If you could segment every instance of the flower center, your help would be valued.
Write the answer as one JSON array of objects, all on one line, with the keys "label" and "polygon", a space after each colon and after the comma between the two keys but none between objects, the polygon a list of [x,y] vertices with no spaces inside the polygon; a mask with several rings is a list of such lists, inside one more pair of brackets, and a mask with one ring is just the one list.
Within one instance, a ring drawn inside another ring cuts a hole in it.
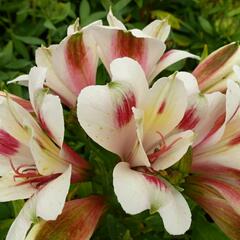
[{"label": "flower center", "polygon": [[[52,180],[56,178],[61,174],[59,173],[57,173],[46,176],[40,175],[35,165],[33,164],[23,164],[19,166],[16,168],[13,163],[11,159],[9,159],[12,170],[13,168],[14,174],[13,178],[16,183],[17,186],[27,184],[31,184],[34,188],[39,189]],[[18,181],[15,179],[20,179],[23,181]]]}]

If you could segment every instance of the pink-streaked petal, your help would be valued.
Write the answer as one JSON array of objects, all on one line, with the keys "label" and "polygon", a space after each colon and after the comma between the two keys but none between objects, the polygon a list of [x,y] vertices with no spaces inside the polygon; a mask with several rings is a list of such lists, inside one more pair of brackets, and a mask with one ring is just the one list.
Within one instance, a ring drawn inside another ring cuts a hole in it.
[{"label": "pink-streaked petal", "polygon": [[163,42],[165,42],[168,37],[168,36],[170,32],[171,28],[167,21],[168,20],[154,20],[154,21],[147,25],[142,31],[147,35],[153,38],[155,38],[161,40]]},{"label": "pink-streaked petal", "polygon": [[155,133],[160,132],[160,134],[164,136],[174,129],[179,123],[183,117],[187,106],[187,94],[183,83],[176,78],[176,75],[173,75],[168,78],[162,78],[155,82],[153,86],[149,91],[144,108],[144,137],[143,144],[148,151],[150,146],[155,143],[157,134]]},{"label": "pink-streaked petal", "polygon": [[38,216],[45,220],[55,220],[59,214],[61,214],[62,210],[64,206],[67,194],[70,186],[71,173],[72,169],[70,164],[69,166],[65,172],[61,175],[55,179],[50,182],[45,186],[37,193],[36,214]]},{"label": "pink-streaked petal", "polygon": [[24,199],[30,198],[37,190],[30,184],[21,184],[22,180],[17,178],[14,181],[14,177],[13,174],[9,174],[9,175],[2,176],[0,179],[0,202],[13,201],[13,200]]},{"label": "pink-streaked petal", "polygon": [[172,49],[174,50],[170,50],[164,53],[153,70],[148,77],[149,81],[151,82],[158,74],[171,65],[177,62],[186,58],[191,58],[199,60],[199,57],[197,56],[182,50],[178,50]]},{"label": "pink-streaked petal", "polygon": [[[199,86],[202,91],[209,92],[226,89],[226,83],[227,77],[230,73],[231,75],[233,65],[236,64],[240,63],[239,54],[239,50],[238,43],[235,42],[224,46],[210,54],[206,59],[199,64],[193,72],[194,76],[198,79]],[[217,89],[215,86],[214,90],[212,87],[220,82],[221,81],[225,82],[225,88],[221,87]],[[212,90],[211,91],[208,89],[212,88]]]},{"label": "pink-streaked petal", "polygon": [[239,146],[240,142],[240,119],[237,118],[226,125],[225,131],[219,142],[213,145],[207,145],[202,148],[198,149],[194,149],[193,154],[193,164],[192,166],[194,171],[199,171],[202,167],[207,165],[212,166],[214,165],[219,166],[231,168],[238,170],[240,170],[240,165],[239,158],[240,150]]},{"label": "pink-streaked petal", "polygon": [[[90,137],[100,145],[124,158],[128,156],[131,150],[131,146],[135,143],[136,135],[135,126],[134,122],[132,108],[143,103],[148,86],[143,71],[137,62],[129,58],[115,59],[111,65],[113,80],[106,86],[93,86],[83,89],[78,98],[78,104],[77,108],[78,112],[78,119],[81,125]],[[100,97],[102,101],[98,101]]]},{"label": "pink-streaked petal", "polygon": [[32,113],[30,112],[34,112],[33,108],[30,102],[30,101],[24,99],[15,95],[8,93],[6,93],[2,91],[0,91],[0,96],[7,97],[8,97],[12,100],[19,104],[20,105],[29,112]]},{"label": "pink-streaked petal", "polygon": [[54,49],[52,57],[52,61],[53,67],[55,71],[58,76],[67,87],[77,96],[82,89],[87,86],[95,84],[96,71],[98,58],[97,59],[96,48],[94,41],[88,33],[88,31],[84,32],[78,32],[66,38]]},{"label": "pink-streaked petal", "polygon": [[39,225],[35,225],[29,234],[26,240],[39,239],[51,239],[53,238],[60,239],[64,236],[68,236],[69,239],[86,240],[90,239],[101,217],[105,211],[106,207],[104,200],[101,196],[90,196],[90,197],[79,199],[77,199],[67,202],[64,207],[62,214],[54,221],[41,222]]},{"label": "pink-streaked petal", "polygon": [[36,222],[37,218],[37,217],[35,213],[36,209],[36,197],[34,197],[32,198],[26,202],[24,206],[17,217],[14,221],[10,228],[6,238],[6,240],[25,240],[25,238],[30,227],[33,222]]},{"label": "pink-streaked petal", "polygon": [[61,97],[62,100],[67,106],[72,107],[76,105],[76,100],[77,96],[73,93],[61,78],[61,76],[58,76],[53,66],[53,58],[52,60],[53,53],[57,47],[57,45],[52,45],[48,48],[42,47],[37,49],[36,52],[36,62],[37,66],[44,67],[48,68],[47,69],[46,82],[45,84],[54,92]]},{"label": "pink-streaked petal", "polygon": [[166,142],[166,146],[169,146],[169,149],[168,149],[162,153],[161,152],[161,147],[159,156],[156,156],[156,158],[152,164],[153,169],[158,171],[166,169],[170,167],[181,159],[191,145],[193,141],[193,136],[194,136],[192,131],[188,130],[188,131],[183,132],[172,135],[165,140]]},{"label": "pink-streaked petal", "polygon": [[136,214],[148,209],[152,212],[159,212],[163,220],[164,225],[166,229],[170,234],[177,235],[182,234],[188,230],[190,226],[191,222],[191,213],[189,208],[186,202],[180,193],[179,193],[168,183],[162,179],[155,176],[144,173],[139,172],[130,169],[128,163],[121,162],[116,165],[113,172],[113,182],[115,194],[117,195],[118,200],[125,211],[130,214]]},{"label": "pink-streaked petal", "polygon": [[99,53],[100,57],[106,68],[110,72],[110,64],[114,59],[124,57],[129,57],[137,61],[142,67],[146,75],[150,74],[153,68],[160,58],[165,50],[165,46],[163,42],[159,40],[147,37],[138,37],[134,36],[134,33],[128,31],[124,31],[116,29],[109,27],[105,27],[96,27],[92,28],[92,33],[99,47]]},{"label": "pink-streaked petal", "polygon": [[64,143],[60,152],[59,156],[67,162],[72,165],[72,176],[71,181],[74,182],[78,182],[83,180],[87,178],[88,174],[88,170],[90,169],[90,166],[88,162],[82,157],[78,154],[66,144]]},{"label": "pink-streaked petal", "polygon": [[188,179],[187,191],[185,192],[204,209],[212,218],[215,222],[220,227],[223,232],[232,239],[239,239],[240,235],[240,223],[239,216],[229,204],[226,200],[221,197],[217,191],[212,188],[207,187],[206,185],[202,184],[198,177],[192,177]]}]

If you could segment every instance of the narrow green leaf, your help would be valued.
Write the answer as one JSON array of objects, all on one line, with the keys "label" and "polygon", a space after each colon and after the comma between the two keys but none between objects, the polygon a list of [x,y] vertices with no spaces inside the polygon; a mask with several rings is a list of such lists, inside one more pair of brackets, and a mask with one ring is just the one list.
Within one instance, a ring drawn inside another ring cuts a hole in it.
[{"label": "narrow green leaf", "polygon": [[119,11],[120,11],[125,7],[132,1],[130,0],[119,0],[121,1],[117,1],[117,2],[113,7],[114,11],[118,12]]},{"label": "narrow green leaf", "polygon": [[86,0],[82,0],[80,5],[79,14],[81,22],[81,23],[85,21],[89,15],[90,13],[90,6],[88,1]]},{"label": "narrow green leaf", "polygon": [[207,33],[211,35],[213,34],[213,28],[207,19],[206,19],[201,16],[199,16],[198,19],[201,26],[203,30]]},{"label": "narrow green leaf", "polygon": [[38,45],[44,44],[44,41],[42,39],[35,37],[28,36],[24,36],[14,35],[15,38],[27,44]]}]

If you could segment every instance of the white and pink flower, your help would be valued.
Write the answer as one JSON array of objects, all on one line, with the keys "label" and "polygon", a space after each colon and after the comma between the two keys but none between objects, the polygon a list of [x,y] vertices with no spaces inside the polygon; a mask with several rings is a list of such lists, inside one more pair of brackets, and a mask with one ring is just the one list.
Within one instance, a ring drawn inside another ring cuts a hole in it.
[{"label": "white and pink flower", "polygon": [[159,171],[168,168],[178,161],[186,152],[188,148],[192,143],[193,133],[189,130],[171,134],[172,130],[177,126],[183,117],[187,106],[187,95],[183,83],[178,79],[176,74],[167,78],[161,78],[149,89],[148,84],[143,69],[135,60],[126,57],[114,60],[110,65],[112,80],[110,83],[104,86],[91,86],[82,90],[78,98],[78,103],[77,107],[79,123],[90,137],[100,145],[108,150],[118,154],[121,158],[123,162],[118,163],[114,169],[113,178],[114,190],[122,207],[127,213],[135,214],[150,208],[150,212],[159,212],[163,220],[164,226],[169,233],[175,235],[182,234],[189,229],[191,222],[191,213],[186,201],[180,193],[168,182],[161,176]]}]

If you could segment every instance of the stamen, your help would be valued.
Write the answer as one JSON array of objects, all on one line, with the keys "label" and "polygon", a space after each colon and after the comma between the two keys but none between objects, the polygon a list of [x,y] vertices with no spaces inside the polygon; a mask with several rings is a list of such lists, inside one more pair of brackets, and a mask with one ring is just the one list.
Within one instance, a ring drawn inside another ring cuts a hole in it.
[{"label": "stamen", "polygon": [[52,180],[58,177],[62,173],[57,173],[46,176],[44,176],[40,175],[35,166],[36,165],[30,164],[32,165],[25,164],[19,165],[16,169],[11,159],[9,157],[10,164],[15,174],[13,177],[14,181],[16,182],[16,179],[24,179],[23,181],[15,183],[17,184],[15,185],[18,186],[26,184],[31,184],[34,188],[38,189],[42,187],[47,183]]},{"label": "stamen", "polygon": [[171,143],[168,145],[166,144],[165,137],[160,132],[156,132],[160,135],[161,140],[160,138],[160,148],[155,151],[152,153],[147,155],[149,159],[149,161],[152,163],[153,162],[163,154],[169,150],[173,145],[181,139],[183,138],[181,137],[180,137],[176,139]]}]

